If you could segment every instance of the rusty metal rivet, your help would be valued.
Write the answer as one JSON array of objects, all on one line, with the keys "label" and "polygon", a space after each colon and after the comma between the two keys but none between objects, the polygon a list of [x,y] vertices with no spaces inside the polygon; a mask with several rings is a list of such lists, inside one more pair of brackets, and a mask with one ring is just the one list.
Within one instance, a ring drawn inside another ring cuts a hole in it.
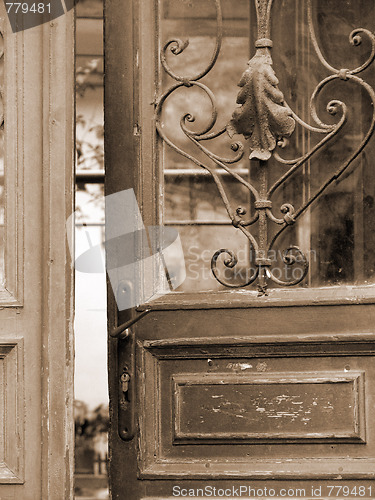
[{"label": "rusty metal rivet", "polygon": [[349,69],[340,69],[338,73],[339,78],[346,81],[347,79],[348,81],[348,75]]}]

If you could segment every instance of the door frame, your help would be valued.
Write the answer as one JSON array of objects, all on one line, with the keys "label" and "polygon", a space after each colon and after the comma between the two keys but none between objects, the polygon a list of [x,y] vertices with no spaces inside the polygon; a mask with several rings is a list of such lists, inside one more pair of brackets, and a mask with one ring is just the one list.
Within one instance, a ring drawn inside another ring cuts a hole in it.
[{"label": "door frame", "polygon": [[74,344],[73,331],[74,309],[74,288],[73,269],[66,236],[66,220],[74,211],[74,165],[75,111],[74,8],[64,15],[41,27],[41,33],[43,49],[42,54],[34,53],[34,57],[39,58],[43,68],[42,109],[41,125],[43,132],[43,264],[43,274],[42,393],[42,498],[50,500],[70,499],[74,498],[74,420],[73,411],[74,389],[73,385],[74,365]]}]

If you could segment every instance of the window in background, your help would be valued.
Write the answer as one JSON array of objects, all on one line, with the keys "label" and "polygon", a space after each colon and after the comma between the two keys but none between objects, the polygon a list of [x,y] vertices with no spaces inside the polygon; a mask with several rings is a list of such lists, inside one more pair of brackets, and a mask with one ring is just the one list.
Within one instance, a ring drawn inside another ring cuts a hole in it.
[{"label": "window in background", "polygon": [[[107,447],[108,413],[106,322],[106,280],[104,274],[84,274],[76,271],[75,292],[75,425],[76,438],[75,489],[76,498],[108,498],[107,479]],[[103,0],[81,0],[77,5],[76,38],[76,244],[76,254],[80,255],[87,245],[101,245],[104,234],[104,167],[103,120]]]}]

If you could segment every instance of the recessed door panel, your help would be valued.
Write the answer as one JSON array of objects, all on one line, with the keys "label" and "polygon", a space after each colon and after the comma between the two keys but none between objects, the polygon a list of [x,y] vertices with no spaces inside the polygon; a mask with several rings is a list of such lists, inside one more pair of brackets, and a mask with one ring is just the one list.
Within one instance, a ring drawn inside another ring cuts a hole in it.
[{"label": "recessed door panel", "polygon": [[290,346],[284,345],[283,354],[269,346],[269,355],[250,354],[254,347],[250,339],[244,340],[241,347],[232,344],[228,355],[228,344],[221,344],[219,339],[211,339],[209,344],[203,339],[192,339],[185,347],[184,354],[173,346],[174,340],[147,342],[138,345],[141,369],[145,376],[139,387],[141,412],[140,443],[141,448],[140,475],[146,477],[220,477],[226,472],[232,477],[251,477],[259,475],[268,466],[278,478],[289,477],[292,469],[285,469],[283,459],[289,463],[305,477],[323,475],[333,477],[342,465],[352,463],[343,456],[359,461],[361,469],[352,470],[346,466],[344,475],[363,477],[371,475],[375,445],[375,431],[370,416],[375,397],[373,358],[371,350],[363,350],[360,356],[350,356],[350,345],[342,346],[327,357],[319,351],[306,354],[302,343],[298,346],[299,356],[293,345],[293,357],[287,357],[291,352]]}]

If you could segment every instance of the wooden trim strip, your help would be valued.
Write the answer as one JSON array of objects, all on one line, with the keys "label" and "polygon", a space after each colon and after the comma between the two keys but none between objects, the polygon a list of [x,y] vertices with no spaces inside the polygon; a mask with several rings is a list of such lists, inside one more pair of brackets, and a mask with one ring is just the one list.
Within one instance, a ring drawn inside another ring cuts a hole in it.
[{"label": "wooden trim strip", "polygon": [[74,177],[74,9],[42,27],[43,45],[42,63],[43,67],[43,198],[43,288],[42,303],[43,307],[42,356],[42,498],[48,500],[73,499],[74,449],[73,390],[73,368],[74,364],[73,341],[73,277],[71,261],[65,231],[66,221],[73,211]]}]

